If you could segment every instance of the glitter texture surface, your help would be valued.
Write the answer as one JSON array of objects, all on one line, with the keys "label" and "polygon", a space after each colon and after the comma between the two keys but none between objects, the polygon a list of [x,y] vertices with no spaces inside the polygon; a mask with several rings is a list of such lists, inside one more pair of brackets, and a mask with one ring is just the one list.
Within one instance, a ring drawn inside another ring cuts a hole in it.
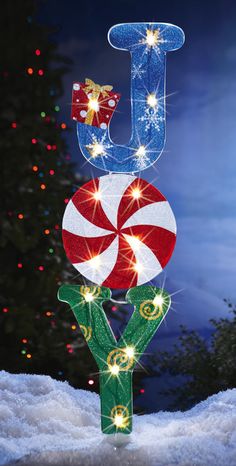
[{"label": "glitter texture surface", "polygon": [[134,311],[123,333],[117,342],[103,309],[102,303],[110,299],[111,295],[110,289],[103,287],[91,287],[75,285],[63,285],[59,290],[58,299],[69,304],[77,320],[81,330],[94,357],[99,368],[101,407],[101,417],[102,431],[107,434],[122,433],[129,434],[132,429],[132,415],[133,411],[132,392],[132,372],[153,336],[166,315],[170,306],[170,296],[162,289],[149,286],[136,287],[129,290],[126,295],[126,300],[134,306]]},{"label": "glitter texture surface", "polygon": [[[80,149],[86,159],[97,168],[112,172],[127,173],[133,173],[144,169],[155,163],[162,153],[165,142],[165,129],[166,125],[165,114],[165,87],[166,53],[180,48],[184,42],[184,33],[179,27],[164,23],[128,23],[114,25],[109,31],[108,38],[111,45],[115,48],[129,51],[131,55],[131,105],[132,135],[128,145],[117,145],[112,142],[109,135],[109,126],[104,129],[82,123],[77,123],[77,132]],[[91,149],[95,141],[105,148],[99,154]]]}]

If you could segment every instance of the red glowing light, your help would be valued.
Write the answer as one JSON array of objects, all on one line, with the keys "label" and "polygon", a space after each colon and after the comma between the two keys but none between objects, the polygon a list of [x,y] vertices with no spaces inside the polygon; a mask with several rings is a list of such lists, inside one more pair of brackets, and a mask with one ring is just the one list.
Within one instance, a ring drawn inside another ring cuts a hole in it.
[{"label": "red glowing light", "polygon": [[145,389],[140,389],[140,394],[144,394],[145,393]]},{"label": "red glowing light", "polygon": [[32,144],[36,144],[37,143],[37,139],[36,138],[32,138],[32,141],[31,139]]},{"label": "red glowing light", "polygon": [[27,73],[30,75],[34,74],[33,73],[33,68],[29,67],[27,70]]},{"label": "red glowing light", "polygon": [[114,312],[118,309],[117,308],[116,306],[112,306],[111,310],[112,308],[112,312],[113,310]]},{"label": "red glowing light", "polygon": [[69,200],[68,198],[65,198],[64,201],[65,204],[68,204]]},{"label": "red glowing light", "polygon": [[21,269],[23,268],[23,264],[22,263],[18,263],[17,266],[20,270]]},{"label": "red glowing light", "polygon": [[24,217],[25,216],[21,213],[18,214],[18,219],[22,220]]},{"label": "red glowing light", "polygon": [[38,270],[40,271],[44,271],[44,266],[40,265],[39,267],[38,265]]},{"label": "red glowing light", "polygon": [[8,308],[6,308],[6,307],[1,310],[5,313],[7,313],[9,311]]},{"label": "red glowing light", "polygon": [[52,177],[55,173],[56,172],[52,169],[51,170],[50,168],[49,173]]},{"label": "red glowing light", "polygon": [[40,188],[43,190],[47,189],[46,188],[46,185],[45,184],[41,184]]},{"label": "red glowing light", "polygon": [[57,150],[57,146],[55,145],[56,144],[52,145],[52,148],[54,151]]},{"label": "red glowing light", "polygon": [[50,230],[49,229],[45,229],[44,231],[45,235],[49,235],[50,234]]},{"label": "red glowing light", "polygon": [[41,52],[40,49],[36,49],[35,52],[36,55],[39,56],[40,56]]},{"label": "red glowing light", "polygon": [[33,171],[36,172],[38,171],[38,166],[34,165],[32,168]]},{"label": "red glowing light", "polygon": [[43,69],[39,69],[38,72],[38,74],[39,76],[43,76],[44,74],[44,70]]},{"label": "red glowing light", "polygon": [[12,122],[11,125],[11,127],[15,129],[16,127],[17,129],[17,123],[16,122]]},{"label": "red glowing light", "polygon": [[49,144],[47,144],[46,147],[48,151],[52,149],[52,146]]},{"label": "red glowing light", "polygon": [[64,123],[62,123],[61,126],[62,129],[66,129],[67,125]]},{"label": "red glowing light", "polygon": [[28,341],[26,338],[23,338],[22,341],[22,343],[26,344]]},{"label": "red glowing light", "polygon": [[55,225],[54,229],[55,228],[57,230],[61,229],[60,228],[60,226],[59,225]]}]

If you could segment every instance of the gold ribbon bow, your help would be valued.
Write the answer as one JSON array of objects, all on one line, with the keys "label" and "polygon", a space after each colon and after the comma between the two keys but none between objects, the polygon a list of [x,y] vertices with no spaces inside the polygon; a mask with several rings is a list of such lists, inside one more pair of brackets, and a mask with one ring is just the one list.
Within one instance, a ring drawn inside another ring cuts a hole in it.
[{"label": "gold ribbon bow", "polygon": [[[100,85],[95,83],[90,79],[86,78],[85,81],[85,86],[84,90],[86,94],[92,93],[89,99],[90,100],[94,99],[92,100],[98,101],[99,96],[102,95],[102,97],[107,97],[110,95],[107,93],[113,89],[113,87],[109,85],[100,86]],[[87,114],[85,119],[85,123],[91,125],[92,125],[93,120],[94,116],[96,110],[93,109],[88,106]]]},{"label": "gold ribbon bow", "polygon": [[90,92],[92,92],[92,98],[98,98],[101,93],[103,97],[107,97],[109,92],[113,89],[113,86],[108,85],[100,86],[100,85],[95,83],[90,79],[86,78],[85,81],[86,88],[84,90],[86,93],[87,94]]}]

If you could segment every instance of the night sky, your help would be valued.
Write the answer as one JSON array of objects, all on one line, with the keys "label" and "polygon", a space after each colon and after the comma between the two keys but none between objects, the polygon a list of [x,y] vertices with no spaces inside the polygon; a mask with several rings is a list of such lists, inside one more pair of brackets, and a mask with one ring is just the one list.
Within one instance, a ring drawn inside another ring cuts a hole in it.
[{"label": "night sky", "polygon": [[51,38],[59,44],[59,51],[73,59],[73,65],[64,80],[65,93],[60,102],[62,119],[74,128],[68,138],[71,157],[78,165],[78,170],[92,176],[106,174],[88,165],[84,165],[84,159],[79,150],[76,137],[76,126],[70,119],[72,81],[83,81],[87,77],[100,84],[110,84],[123,95],[111,125],[111,136],[116,143],[126,143],[130,136],[130,59],[128,53],[112,49],[107,40],[107,32],[112,25],[122,22],[159,21],[176,24],[184,30],[187,40],[180,50],[167,54],[167,139],[164,153],[154,166],[142,172],[141,177],[154,183],[168,199],[176,216],[178,228],[177,246],[170,262],[160,280],[167,276],[174,288],[194,289],[192,296],[203,293],[220,298],[236,298],[235,276],[236,196],[236,56],[236,3],[232,1],[149,1],[131,0],[86,2],[49,0],[41,7],[38,15],[41,21],[57,27],[57,31]]}]

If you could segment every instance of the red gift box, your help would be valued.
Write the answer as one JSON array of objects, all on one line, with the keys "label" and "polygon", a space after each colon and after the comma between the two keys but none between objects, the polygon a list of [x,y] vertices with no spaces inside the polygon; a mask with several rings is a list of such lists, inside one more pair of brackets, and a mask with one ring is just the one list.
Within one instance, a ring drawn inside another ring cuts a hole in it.
[{"label": "red gift box", "polygon": [[103,86],[96,84],[91,79],[86,79],[84,83],[75,82],[73,85],[72,100],[72,119],[82,123],[106,129],[108,125],[120,99],[120,94],[111,92],[112,86],[107,85]]}]

